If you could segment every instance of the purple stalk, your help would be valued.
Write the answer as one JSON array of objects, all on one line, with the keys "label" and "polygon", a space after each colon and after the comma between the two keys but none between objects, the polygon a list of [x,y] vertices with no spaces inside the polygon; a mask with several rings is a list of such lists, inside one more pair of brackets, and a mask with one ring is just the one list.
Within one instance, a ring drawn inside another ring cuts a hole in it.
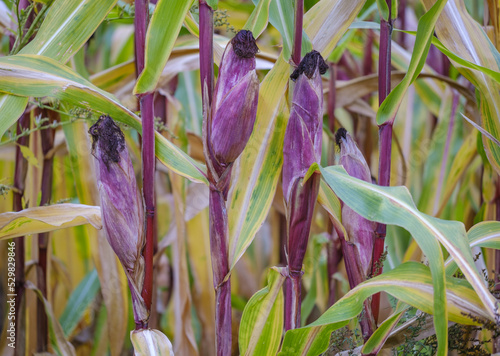
[{"label": "purple stalk", "polygon": [[[153,289],[153,267],[155,212],[154,187],[155,165],[154,122],[153,103],[154,93],[138,95],[142,121],[142,161],[143,193],[145,206],[146,226],[146,242],[143,254],[145,261],[145,272],[144,283],[141,294],[144,300],[148,312],[151,308]],[[145,62],[145,50],[146,34],[149,18],[149,0],[137,0],[135,3],[135,16],[134,20],[135,28],[135,43],[136,75],[138,76],[143,71]],[[148,322],[141,326],[147,328]],[[136,328],[140,328],[139,324]]]},{"label": "purple stalk", "polygon": [[228,255],[228,235],[227,214],[224,196],[222,192],[210,187],[209,205],[210,245],[212,257],[213,280],[215,292],[216,306],[215,320],[216,330],[216,354],[219,356],[231,355],[232,335],[231,314],[231,295],[230,278],[224,279],[229,272]]},{"label": "purple stalk", "polygon": [[[42,150],[44,157],[42,172],[41,193],[40,207],[49,204],[52,196],[53,168],[53,157],[50,153],[54,145],[55,130],[51,128],[41,129]],[[44,297],[47,298],[47,266],[48,262],[47,257],[48,253],[49,233],[42,233],[38,235],[38,254],[39,256],[37,274],[37,284]],[[43,303],[40,299],[37,302],[37,319],[38,323],[37,344],[37,348],[38,352],[42,352],[47,351],[48,341],[48,322]],[[49,124],[58,119],[58,114],[52,111],[44,109],[42,115],[49,118]]]},{"label": "purple stalk", "polygon": [[[200,35],[199,39],[200,61],[200,71],[202,91],[202,95],[203,107],[207,109],[211,107],[214,85],[213,37],[213,9],[207,4],[205,0],[199,0],[199,29]],[[205,99],[205,86],[207,91],[206,93],[208,97]]]},{"label": "purple stalk", "polygon": [[292,52],[292,59],[295,65],[298,66],[301,60],[302,39],[303,23],[304,4],[304,0],[296,0],[295,16],[294,39],[293,47]]},{"label": "purple stalk", "polygon": [[[387,4],[389,8],[389,13],[388,22],[381,18],[380,31],[379,62],[379,104],[381,104],[391,91],[391,39],[393,26],[391,1],[387,0]],[[379,186],[390,186],[391,155],[393,122],[393,118],[392,120],[379,125]],[[386,233],[386,224],[378,224],[376,230],[376,236],[373,253],[372,266],[372,275],[375,276],[382,273],[382,268],[379,261],[384,249],[384,245]],[[376,293],[372,299],[372,308],[374,319],[378,320],[380,300],[380,293]]]},{"label": "purple stalk", "polygon": [[[204,128],[204,149],[208,168],[208,177],[211,184],[209,198],[209,219],[210,245],[216,308],[215,312],[216,356],[231,356],[232,336],[232,320],[231,297],[230,279],[224,280],[229,271],[228,260],[228,235],[227,214],[224,195],[217,187],[217,176],[222,173],[222,168],[216,163],[217,168],[213,168],[210,150],[210,133],[212,125],[212,104],[214,87],[213,34],[213,9],[203,0],[199,0],[199,24],[200,76],[201,82]],[[228,180],[224,186],[228,189]]]},{"label": "purple stalk", "polygon": [[216,355],[221,356],[231,356],[232,336],[231,295],[228,252],[229,239],[228,234],[228,220],[226,206],[227,195],[229,190],[232,165],[244,149],[252,132],[256,116],[258,98],[259,82],[256,72],[256,63],[255,56],[258,50],[253,34],[246,30],[239,31],[226,47],[219,68],[219,75],[214,92],[213,87],[213,11],[204,0],[199,0],[200,29],[200,73],[201,77],[204,120],[203,125],[203,136],[204,152],[210,185],[209,209],[210,241],[211,255],[216,304]]}]

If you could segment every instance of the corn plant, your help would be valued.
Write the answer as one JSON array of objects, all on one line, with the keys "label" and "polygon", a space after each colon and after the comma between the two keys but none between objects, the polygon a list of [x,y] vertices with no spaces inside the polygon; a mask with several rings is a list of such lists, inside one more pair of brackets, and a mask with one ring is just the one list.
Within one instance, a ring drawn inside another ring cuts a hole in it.
[{"label": "corn plant", "polygon": [[0,0],[0,235],[1,355],[297,355],[398,354],[405,355],[492,354],[500,352],[499,276],[500,270],[500,10],[496,1],[450,0],[72,0]]}]

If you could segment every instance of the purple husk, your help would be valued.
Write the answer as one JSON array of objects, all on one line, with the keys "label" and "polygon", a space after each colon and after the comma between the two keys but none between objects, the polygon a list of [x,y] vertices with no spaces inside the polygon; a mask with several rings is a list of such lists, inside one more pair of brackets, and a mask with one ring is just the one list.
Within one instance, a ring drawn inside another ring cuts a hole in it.
[{"label": "purple husk", "polygon": [[92,149],[96,160],[97,183],[101,202],[101,211],[104,230],[109,243],[125,270],[132,296],[135,323],[137,327],[144,328],[147,324],[149,313],[141,294],[144,282],[145,264],[142,254],[145,245],[144,222],[144,212],[142,198],[136,182],[135,175],[125,142],[123,134],[119,128],[109,116],[103,116],[88,130],[93,139]]},{"label": "purple husk", "polygon": [[[346,240],[345,236],[341,239],[344,258],[350,286],[352,288],[365,281],[372,269],[372,256],[375,237],[374,232],[377,224],[364,218],[358,214],[348,206],[343,203],[342,210],[342,223],[346,230],[349,240]],[[351,176],[371,183],[371,175],[367,164],[361,152],[352,138],[345,129],[341,128],[336,132],[336,142],[340,149],[340,161],[347,173]],[[363,337],[365,341],[369,338],[375,329],[375,320],[373,317],[369,300],[364,302],[364,313],[360,320]]]},{"label": "purple husk", "polygon": [[[242,29],[232,40],[226,49],[221,62],[221,69],[216,85],[212,110],[209,140],[214,157],[218,164],[224,169],[240,155],[247,143],[253,130],[257,109],[259,82],[255,69],[256,64],[255,55],[258,50],[251,32]],[[230,129],[230,135],[227,134]]]},{"label": "purple husk", "polygon": [[304,177],[311,164],[320,162],[321,154],[323,99],[321,76],[328,67],[318,52],[312,51],[306,55],[290,78],[296,82],[293,95],[291,112],[285,135],[283,152],[284,156],[283,167],[283,190],[288,222],[287,257],[288,261],[288,276],[285,287],[285,330],[293,329],[300,326],[300,285],[302,273],[302,264],[305,254],[311,226],[313,212],[319,189],[319,175],[314,174],[304,183]]}]

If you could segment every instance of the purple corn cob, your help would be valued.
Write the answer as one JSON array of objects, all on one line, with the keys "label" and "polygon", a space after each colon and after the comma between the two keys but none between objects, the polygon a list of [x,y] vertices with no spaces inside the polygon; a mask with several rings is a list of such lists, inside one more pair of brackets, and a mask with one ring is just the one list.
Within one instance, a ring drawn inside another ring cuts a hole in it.
[{"label": "purple corn cob", "polygon": [[210,122],[208,126],[208,137],[209,157],[217,177],[221,177],[224,172],[238,157],[245,147],[252,132],[256,116],[258,100],[259,82],[255,69],[256,65],[255,54],[259,51],[251,32],[243,29],[234,37],[228,45],[221,61],[218,80],[215,89]]},{"label": "purple corn cob", "polygon": [[213,101],[210,114],[204,125],[204,147],[210,185],[209,211],[210,229],[210,239],[214,288],[216,292],[216,330],[217,334],[216,347],[217,355],[230,355],[232,334],[231,325],[231,296],[230,279],[225,277],[229,274],[228,245],[228,234],[226,201],[229,188],[232,164],[243,151],[249,139],[253,129],[256,117],[258,99],[259,81],[255,69],[256,65],[255,54],[259,51],[251,31],[241,30],[229,43],[224,53],[219,69],[219,75],[213,97]]},{"label": "purple corn cob", "polygon": [[[360,263],[364,275],[364,279],[371,273],[372,257],[374,241],[374,232],[377,224],[368,220],[356,213],[348,206],[344,205],[342,208],[342,222],[348,235],[349,243],[354,244],[359,253]],[[353,139],[345,129],[341,127],[336,134],[336,142],[340,149],[340,163],[345,169],[350,176],[372,183],[371,174],[366,161]]]},{"label": "purple corn cob", "polygon": [[135,322],[139,325],[147,321],[149,316],[142,297],[141,292],[144,279],[144,260],[141,254],[145,244],[144,231],[144,218],[142,198],[138,189],[132,164],[126,146],[123,134],[110,116],[101,116],[97,122],[88,130],[93,139],[93,154],[96,159],[97,182],[101,203],[101,211],[104,229],[109,243],[125,270],[132,295]]},{"label": "purple corn cob", "polygon": [[285,309],[285,329],[289,330],[300,326],[300,284],[302,273],[302,264],[307,247],[314,208],[319,189],[319,175],[315,174],[304,184],[303,179],[311,164],[320,162],[321,156],[323,105],[323,96],[321,74],[325,73],[328,67],[318,51],[312,51],[306,55],[291,76],[292,80],[296,81],[292,102],[290,118],[287,127],[284,140],[283,183],[283,190],[288,223],[287,255],[289,276],[286,286]]},{"label": "purple corn cob", "polygon": [[[364,281],[371,272],[374,241],[375,237],[374,233],[377,224],[364,218],[351,209],[350,207],[344,204],[342,207],[342,223],[346,231],[348,236],[341,239],[344,259],[351,289]],[[350,176],[372,183],[370,171],[365,159],[353,139],[344,128],[340,128],[335,135],[336,142],[340,149],[340,162]],[[364,302],[364,314],[360,321],[363,337],[366,341],[371,335],[375,329],[375,324],[369,300]]]}]

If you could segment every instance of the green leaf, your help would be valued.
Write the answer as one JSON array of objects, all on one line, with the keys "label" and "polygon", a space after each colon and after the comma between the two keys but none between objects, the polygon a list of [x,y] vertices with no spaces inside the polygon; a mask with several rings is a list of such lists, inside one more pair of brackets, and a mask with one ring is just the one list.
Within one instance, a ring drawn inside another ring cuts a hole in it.
[{"label": "green leaf", "polygon": [[[463,1],[449,2],[440,17],[440,21],[436,25],[436,33],[443,45],[451,52],[468,61],[489,69],[500,72],[500,54],[488,37],[480,24],[470,16]],[[481,71],[475,70],[463,65],[451,56],[450,61],[457,70],[475,86],[478,93],[478,104],[481,114],[481,126],[495,138],[500,141],[500,94],[498,82],[485,75]],[[500,147],[484,136],[483,143],[488,159],[496,171],[500,174]],[[434,1],[428,0],[423,0],[423,4],[428,9]]]},{"label": "green leaf", "polygon": [[[130,126],[141,133],[142,127],[140,119],[125,107],[112,95],[98,88],[67,67],[47,57],[28,55],[17,55],[0,58],[0,90],[11,94],[38,97],[51,96],[97,112],[110,115],[114,119]],[[161,135],[155,132],[156,156],[160,161],[175,172],[191,180],[207,183],[204,173],[204,167],[193,160],[184,152]]]},{"label": "green leaf", "polygon": [[[270,14],[269,16],[269,20],[274,27],[278,30],[281,35],[283,43],[283,57],[286,61],[290,58],[293,41],[294,31],[294,14],[293,1],[285,0],[276,0],[271,2],[269,10]],[[256,5],[258,0],[253,0]]]},{"label": "green leaf", "polygon": [[284,307],[284,300],[282,286],[285,280],[284,271],[282,275],[282,268],[274,267],[270,269],[267,286],[253,295],[246,305],[240,322],[239,339],[239,350],[241,355],[267,355],[274,356],[278,350],[281,342],[281,337],[283,329]]},{"label": "green leaf", "polygon": [[[500,221],[484,221],[475,225],[468,231],[467,235],[469,243],[471,248],[475,246],[496,249],[500,249]],[[451,255],[445,262],[446,270],[447,275],[453,275],[456,271],[458,266]]]},{"label": "green leaf", "polygon": [[376,0],[377,5],[379,12],[381,18],[387,22],[389,21],[389,8],[387,4],[386,0]]},{"label": "green leaf", "polygon": [[[500,72],[483,66],[470,61],[463,58],[451,51],[437,38],[434,35],[432,38],[432,44],[444,54],[449,58],[461,66],[476,70],[483,73],[487,75],[496,82],[500,84]],[[414,31],[408,31],[398,30],[398,31],[416,36],[418,32]]]},{"label": "green leaf", "polygon": [[69,336],[80,321],[86,309],[94,299],[100,287],[97,271],[94,269],[86,275],[76,288],[72,292],[68,300],[65,308],[59,320],[60,323],[66,337]]},{"label": "green leaf", "polygon": [[427,13],[422,16],[418,22],[417,35],[408,71],[404,78],[390,93],[381,105],[377,113],[377,124],[381,125],[388,122],[393,122],[397,111],[409,86],[413,83],[424,66],[430,46],[436,23],[442,10],[448,1],[445,0],[438,0]]},{"label": "green leaf", "polygon": [[456,260],[465,276],[481,299],[489,312],[491,317],[495,318],[495,300],[484,284],[483,280],[475,267],[471,251],[465,239],[465,232],[463,224],[455,221],[444,221],[422,213],[417,210],[408,191],[405,187],[383,187],[365,182],[349,176],[341,166],[333,166],[322,170],[323,177],[340,199],[355,211],[367,219],[386,224],[401,226],[410,232],[428,259],[433,278],[434,288],[434,322],[440,347],[440,352],[446,353],[447,327],[447,309],[446,296],[444,292],[445,276],[443,256],[439,243],[441,243]]},{"label": "green leaf", "polygon": [[56,0],[52,5],[35,38],[25,47],[20,52],[20,54],[34,54],[49,57],[62,63],[66,63],[87,41],[114,6],[117,0],[77,0],[68,2],[64,0]]},{"label": "green leaf", "polygon": [[[416,308],[430,314],[434,313],[433,283],[431,274],[428,267],[420,263],[414,262],[407,262],[391,270],[358,285],[331,307],[314,322],[302,328],[288,331],[285,336],[280,356],[291,355],[318,355],[326,350],[328,346],[331,332],[345,325],[349,321],[357,317],[361,313],[364,301],[370,296],[378,292],[383,291]],[[470,314],[482,318],[491,318],[488,314],[477,295],[466,280],[450,278],[446,280],[446,290],[449,307],[449,317],[451,321],[473,326],[477,323],[463,314]],[[326,326],[331,326],[327,333],[321,333]]]},{"label": "green leaf", "polygon": [[191,1],[183,0],[159,0],[157,4],[147,31],[146,37],[145,60],[145,66],[136,83],[134,90],[134,94],[140,94],[154,91],[161,74],[170,55],[183,23],[185,17],[191,5]]},{"label": "green leaf", "polygon": [[320,188],[318,196],[318,201],[329,214],[333,224],[337,230],[341,231],[346,239],[350,239],[349,238],[346,231],[341,222],[342,215],[341,214],[341,204],[338,198],[322,179],[320,183]]},{"label": "green leaf", "polygon": [[380,350],[392,331],[396,326],[403,315],[405,310],[409,307],[407,304],[399,302],[395,312],[389,317],[381,323],[369,339],[364,345],[362,351],[363,354],[377,354]]},{"label": "green leaf", "polygon": [[217,10],[218,6],[218,0],[206,0],[207,4],[214,10]]},{"label": "green leaf", "polygon": [[259,0],[258,4],[248,19],[244,27],[243,28],[252,32],[255,39],[257,39],[260,35],[266,28],[268,24],[269,14],[269,9],[271,0]]},{"label": "green leaf", "polygon": [[23,113],[28,103],[28,99],[24,97],[14,96],[9,95],[5,94],[0,94],[0,138],[17,120]]},{"label": "green leaf", "polygon": [[[75,0],[71,1],[61,0],[56,0],[52,5],[35,38],[25,47],[20,52],[20,54],[32,54],[41,55],[52,58],[62,63],[66,63],[71,57],[75,53],[84,45],[113,7],[118,0]],[[0,96],[0,138],[4,134],[7,129],[15,123],[26,107],[28,100],[27,98],[17,98]]]}]

